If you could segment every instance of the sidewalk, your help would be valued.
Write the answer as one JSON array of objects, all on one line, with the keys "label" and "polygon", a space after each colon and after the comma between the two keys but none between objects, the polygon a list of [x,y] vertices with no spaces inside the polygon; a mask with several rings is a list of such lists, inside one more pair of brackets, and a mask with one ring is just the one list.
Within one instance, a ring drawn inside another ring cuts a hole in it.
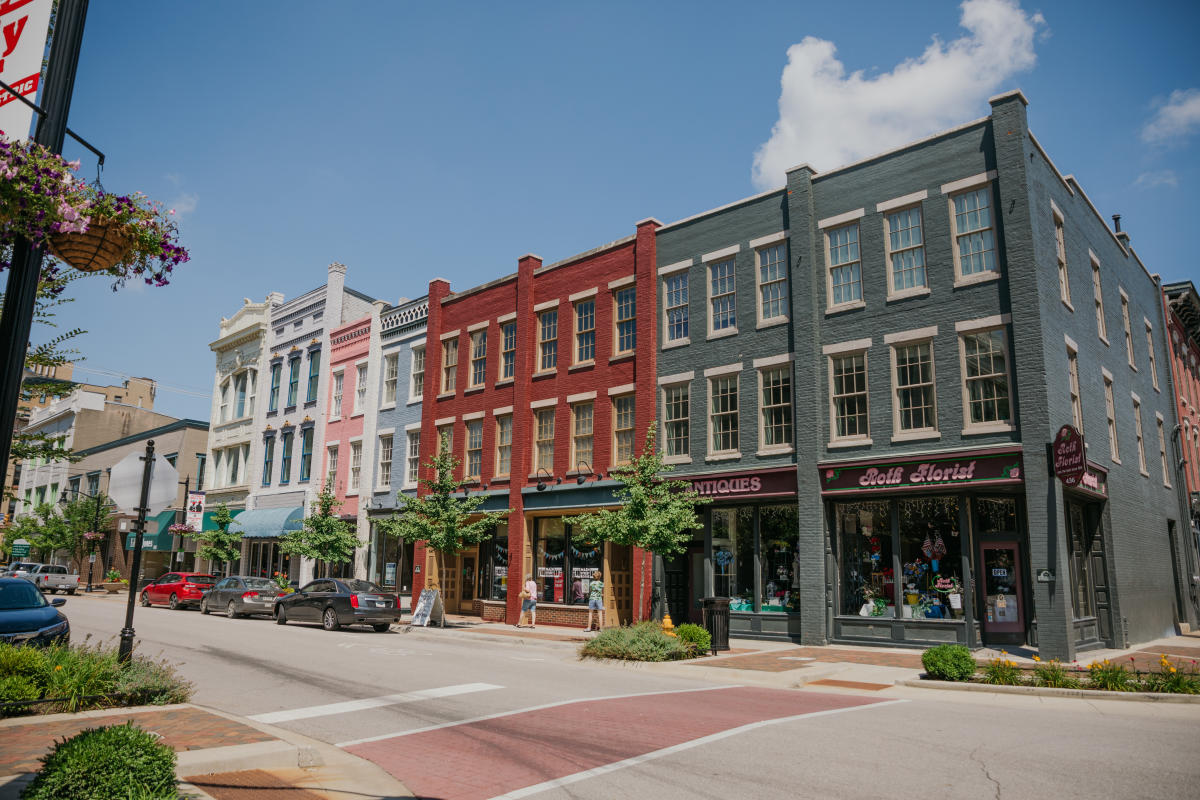
[{"label": "sidewalk", "polygon": [[59,740],[68,738],[85,728],[133,721],[137,726],[154,733],[178,752],[176,775],[184,782],[180,792],[198,798],[216,800],[333,800],[411,797],[411,793],[400,783],[372,763],[331,745],[279,728],[191,704],[179,704],[17,718],[0,720],[0,800],[16,798],[40,766],[39,758]]}]

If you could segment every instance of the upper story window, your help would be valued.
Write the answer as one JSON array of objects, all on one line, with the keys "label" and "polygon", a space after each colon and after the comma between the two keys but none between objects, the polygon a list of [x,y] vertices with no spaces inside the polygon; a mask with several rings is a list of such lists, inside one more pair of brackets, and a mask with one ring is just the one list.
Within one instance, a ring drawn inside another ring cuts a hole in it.
[{"label": "upper story window", "polygon": [[379,436],[379,468],[378,477],[376,483],[381,488],[390,488],[391,484],[391,474],[393,459],[393,448],[394,438],[392,434]]},{"label": "upper story window", "polygon": [[496,417],[496,454],[494,472],[494,477],[509,476],[511,469],[512,424],[513,420],[511,413]]},{"label": "upper story window", "polygon": [[[264,449],[262,485],[267,487],[271,484],[273,477],[273,470],[275,443],[275,436],[268,436],[264,442]],[[217,450],[218,464],[220,460],[220,452]]]},{"label": "upper story window", "polygon": [[344,373],[340,370],[333,375],[333,385],[330,414],[334,418],[341,418],[343,409],[344,383]]},{"label": "upper story window", "polygon": [[233,380],[234,386],[234,418],[241,418],[253,414],[255,373],[251,371],[245,371],[235,376]]},{"label": "upper story window", "polygon": [[339,445],[330,445],[327,449],[327,471],[326,469],[327,481],[332,484],[336,482],[338,468],[339,452]]},{"label": "upper story window", "polygon": [[683,342],[689,340],[689,295],[688,272],[684,270],[665,277],[663,283],[665,320],[664,341],[668,343]]},{"label": "upper story window", "polygon": [[632,353],[636,347],[636,287],[628,287],[617,290],[614,295],[615,349],[616,354]]},{"label": "upper story window", "polygon": [[459,346],[457,337],[442,342],[442,360],[441,393],[453,393],[456,389],[456,378]]},{"label": "upper story window", "polygon": [[470,333],[471,344],[470,387],[478,387],[483,385],[486,379],[487,330],[483,329]]},{"label": "upper story window", "polygon": [[1101,282],[1100,265],[1093,255],[1091,262],[1095,309],[1097,325],[1098,335],[1101,340],[1107,343],[1107,332]]},{"label": "upper story window", "polygon": [[591,362],[595,360],[595,299],[588,299],[576,303],[574,308],[575,326],[575,354],[574,363],[579,364]]},{"label": "upper story window", "polygon": [[306,402],[314,402],[317,397],[320,367],[320,350],[314,350],[309,353],[308,362],[308,379],[306,397]]},{"label": "upper story window", "polygon": [[960,338],[963,375],[964,429],[965,433],[994,431],[998,428],[1008,429],[1011,424],[1011,414],[1006,334],[1004,327],[964,332]]},{"label": "upper story window", "polygon": [[759,302],[758,306],[759,322],[763,324],[787,320],[789,306],[787,273],[786,242],[781,242],[777,244],[761,248],[756,251]]},{"label": "upper story window", "polygon": [[1152,325],[1148,320],[1144,320],[1146,341],[1148,356],[1149,367],[1151,375],[1153,388],[1157,391],[1160,391],[1159,381],[1157,373],[1156,360]]},{"label": "upper story window", "polygon": [[296,406],[298,394],[299,377],[300,367],[300,356],[294,356],[289,359],[289,380],[286,407],[291,408]]},{"label": "upper story window", "polygon": [[516,327],[516,322],[509,322],[501,325],[502,339],[502,347],[500,373],[500,380],[513,378],[515,373]]},{"label": "upper story window", "polygon": [[832,437],[833,441],[850,440],[866,440],[869,436],[867,361],[866,351],[830,356],[830,365]]},{"label": "upper story window", "polygon": [[663,387],[663,409],[665,454],[669,458],[685,459],[690,455],[690,388],[688,383],[681,383]]},{"label": "upper story window", "polygon": [[763,449],[791,449],[793,440],[792,427],[792,395],[791,368],[790,364],[759,370],[759,378],[761,390],[760,411],[760,436],[759,447]]},{"label": "upper story window", "polygon": [[955,245],[954,252],[957,278],[961,280],[979,276],[995,275],[997,266],[991,207],[991,184],[951,196],[954,219]]},{"label": "upper story window", "polygon": [[548,408],[535,411],[534,416],[534,441],[535,471],[545,469],[553,473],[554,467],[555,408]]},{"label": "upper story window", "polygon": [[417,430],[407,432],[407,447],[405,481],[405,486],[415,486],[418,480],[420,461],[420,444],[421,432]]},{"label": "upper story window", "polygon": [[226,380],[221,386],[220,391],[220,422],[226,422],[230,420],[230,396],[231,388],[230,381]]},{"label": "upper story window", "polygon": [[828,267],[829,306],[833,308],[863,302],[863,293],[859,241],[859,226],[857,222],[828,230],[826,234]]},{"label": "upper story window", "polygon": [[1104,384],[1105,401],[1108,432],[1110,443],[1110,457],[1113,462],[1120,463],[1119,444],[1116,424],[1113,382],[1110,376],[1105,374],[1103,378]]},{"label": "upper story window", "polygon": [[710,333],[718,333],[724,331],[736,331],[736,297],[735,262],[733,258],[709,264],[710,292]]},{"label": "upper story window", "polygon": [[539,343],[539,356],[538,371],[550,371],[557,368],[557,310],[553,309],[542,312],[538,317]]},{"label": "upper story window", "polygon": [[480,478],[482,467],[483,427],[483,420],[473,420],[466,423],[466,439],[465,446],[466,454],[464,478],[475,479]]},{"label": "upper story window", "polygon": [[1156,415],[1156,423],[1158,443],[1160,452],[1160,461],[1162,472],[1163,485],[1168,488],[1172,486],[1170,478],[1163,418],[1161,415]]},{"label": "upper story window", "polygon": [[1139,398],[1134,394],[1132,399],[1134,416],[1136,440],[1139,460],[1139,471],[1145,476],[1149,476],[1145,454],[1143,428],[1141,413],[1141,403]]},{"label": "upper story window", "polygon": [[1056,256],[1060,293],[1060,298],[1064,304],[1073,309],[1072,304],[1065,243],[1064,218],[1061,212],[1052,203],[1052,215],[1054,227]]},{"label": "upper story window", "polygon": [[633,460],[635,421],[635,396],[630,394],[616,396],[612,398],[613,414],[613,465],[626,464]]},{"label": "upper story window", "polygon": [[302,444],[302,448],[299,472],[299,479],[301,482],[310,480],[311,474],[311,468],[314,430],[311,426],[303,430],[301,434]]},{"label": "upper story window", "polygon": [[1069,393],[1072,412],[1073,425],[1082,434],[1084,430],[1082,408],[1080,380],[1079,376],[1077,351],[1068,344],[1067,348],[1068,360],[1068,371]]},{"label": "upper story window", "polygon": [[276,363],[271,365],[270,374],[269,411],[273,412],[277,411],[281,384],[282,363]]},{"label": "upper story window", "polygon": [[398,359],[399,357],[397,353],[392,353],[384,356],[384,372],[383,395],[382,400],[384,405],[394,405],[397,399],[398,377]]},{"label": "upper story window", "polygon": [[573,469],[582,471],[582,465],[586,463],[590,469],[593,459],[594,403],[590,402],[575,403],[571,408],[572,419],[571,462]]},{"label": "upper story window", "polygon": [[351,445],[348,482],[347,487],[347,492],[357,492],[360,486],[361,479],[362,457],[362,445],[361,441],[353,441]]},{"label": "upper story window", "polygon": [[290,482],[291,472],[292,450],[293,440],[294,434],[290,431],[282,433],[281,440],[281,464],[280,483],[286,483]]},{"label": "upper story window", "polygon": [[1131,327],[1129,304],[1128,297],[1122,289],[1121,294],[1121,309],[1124,334],[1128,362],[1130,367],[1136,370],[1136,365]]},{"label": "upper story window", "polygon": [[890,275],[889,296],[900,296],[926,289],[928,285],[923,237],[922,214],[920,204],[885,214],[885,224],[887,236],[887,258]]},{"label": "upper story window", "polygon": [[894,386],[895,430],[900,432],[937,431],[936,399],[932,345],[931,340],[897,345],[893,347],[894,371]]},{"label": "upper story window", "polygon": [[354,403],[354,414],[362,414],[365,408],[365,402],[367,394],[368,368],[368,364],[360,364],[356,366]]},{"label": "upper story window", "polygon": [[413,347],[410,368],[410,401],[422,399],[424,388],[425,358],[425,346],[421,346]]},{"label": "upper story window", "polygon": [[709,383],[709,422],[710,436],[709,455],[731,454],[739,452],[739,418],[738,374],[733,374],[710,378]]}]

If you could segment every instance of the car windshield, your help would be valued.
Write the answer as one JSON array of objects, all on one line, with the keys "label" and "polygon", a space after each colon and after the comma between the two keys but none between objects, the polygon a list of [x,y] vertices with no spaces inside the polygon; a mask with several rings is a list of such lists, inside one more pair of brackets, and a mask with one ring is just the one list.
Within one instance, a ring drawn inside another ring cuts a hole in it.
[{"label": "car windshield", "polygon": [[277,585],[272,581],[264,578],[252,577],[247,577],[243,579],[247,588],[258,590],[259,589],[266,589],[268,590],[277,588]]},{"label": "car windshield", "polygon": [[384,591],[377,585],[368,581],[354,579],[342,581],[352,592],[359,593],[381,593]]},{"label": "car windshield", "polygon": [[23,580],[15,583],[4,582],[0,584],[0,610],[13,610],[45,607],[47,602],[38,589],[31,583]]},{"label": "car windshield", "polygon": [[194,584],[203,585],[212,585],[217,581],[213,576],[205,575],[193,575],[186,578],[185,580]]}]

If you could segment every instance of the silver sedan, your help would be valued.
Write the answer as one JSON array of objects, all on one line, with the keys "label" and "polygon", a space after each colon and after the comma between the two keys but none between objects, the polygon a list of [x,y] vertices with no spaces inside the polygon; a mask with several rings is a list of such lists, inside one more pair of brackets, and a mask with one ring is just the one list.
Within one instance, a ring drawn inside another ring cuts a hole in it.
[{"label": "silver sedan", "polygon": [[275,582],[266,578],[251,576],[231,576],[219,580],[211,589],[206,592],[200,603],[200,610],[203,615],[212,612],[223,613],[230,618],[258,614],[271,615],[280,590]]}]

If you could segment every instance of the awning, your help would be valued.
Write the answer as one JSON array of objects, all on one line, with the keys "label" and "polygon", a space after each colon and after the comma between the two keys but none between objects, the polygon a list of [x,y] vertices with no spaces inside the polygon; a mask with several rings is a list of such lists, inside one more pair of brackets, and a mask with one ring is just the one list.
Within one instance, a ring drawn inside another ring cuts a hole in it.
[{"label": "awning", "polygon": [[282,508],[255,509],[243,511],[231,525],[231,531],[242,533],[245,538],[278,538],[287,532],[301,530],[304,516],[303,507],[286,507]]},{"label": "awning", "polygon": [[[177,512],[173,510],[166,510],[147,520],[146,526],[147,530],[143,536],[142,551],[172,551],[174,536],[168,529],[170,525],[174,524]],[[132,532],[127,535],[126,551],[133,551],[136,546],[136,532]],[[152,528],[155,532],[151,533]]]},{"label": "awning", "polygon": [[[203,515],[203,519],[201,527],[201,531],[215,531],[219,529],[213,518],[215,513],[211,511],[206,511]],[[230,514],[236,519],[239,515],[243,513],[242,509],[230,510]],[[235,532],[238,530],[236,526],[232,522],[230,526]]]}]

